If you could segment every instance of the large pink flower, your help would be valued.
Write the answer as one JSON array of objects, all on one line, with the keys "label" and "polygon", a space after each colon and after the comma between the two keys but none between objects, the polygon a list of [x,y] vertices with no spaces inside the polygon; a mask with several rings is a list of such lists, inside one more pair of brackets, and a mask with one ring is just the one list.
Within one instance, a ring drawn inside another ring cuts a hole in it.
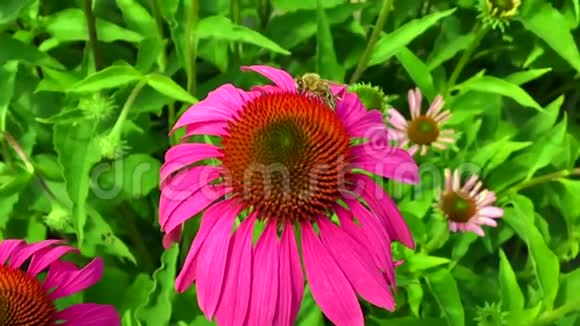
[{"label": "large pink flower", "polygon": [[[292,325],[298,313],[304,290],[303,266],[314,298],[328,319],[338,325],[363,325],[363,316],[356,294],[377,306],[392,310],[396,306],[390,288],[395,286],[394,267],[391,252],[391,241],[398,241],[411,248],[415,247],[412,236],[394,202],[368,173],[413,184],[418,181],[418,167],[406,151],[388,146],[387,130],[379,110],[367,111],[354,93],[349,93],[344,86],[332,86],[337,99],[335,109],[328,106],[316,96],[298,92],[292,77],[284,71],[266,66],[249,66],[242,69],[259,73],[273,81],[274,85],[258,86],[247,92],[228,83],[209,93],[207,98],[193,106],[181,116],[173,129],[186,127],[186,137],[209,134],[218,137],[215,143],[179,143],[168,150],[161,172],[160,226],[165,233],[164,246],[179,240],[183,222],[203,211],[200,228],[175,283],[177,291],[183,292],[196,281],[198,302],[207,319],[216,318],[219,325]],[[296,242],[297,234],[301,239],[301,255]],[[262,231],[254,244],[253,238],[258,229]]]},{"label": "large pink flower", "polygon": [[[103,263],[101,259],[97,258],[81,269],[69,262],[59,260],[64,255],[77,250],[73,248],[63,245],[57,240],[47,240],[32,244],[28,244],[21,240],[3,240],[0,244],[0,325],[36,325],[45,326],[49,325],[110,326],[120,325],[120,319],[113,306],[87,303],[73,305],[61,311],[57,311],[54,301],[58,299],[81,291],[95,284],[101,277],[103,273]],[[46,270],[46,276],[41,279],[36,277]],[[28,266],[26,270],[22,268],[28,261]]]}]

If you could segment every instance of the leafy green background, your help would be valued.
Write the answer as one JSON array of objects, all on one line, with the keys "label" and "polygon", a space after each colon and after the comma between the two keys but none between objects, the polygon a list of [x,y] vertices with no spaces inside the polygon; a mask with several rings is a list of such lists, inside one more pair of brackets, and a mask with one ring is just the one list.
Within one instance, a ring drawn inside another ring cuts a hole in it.
[{"label": "leafy green background", "polygon": [[[176,296],[172,284],[185,253],[177,245],[164,253],[157,221],[159,170],[165,150],[179,137],[169,138],[168,131],[180,113],[219,85],[228,81],[245,88],[264,80],[238,70],[241,64],[267,64],[281,67],[293,73],[317,72],[324,78],[346,83],[365,81],[382,88],[393,106],[407,114],[406,91],[419,86],[429,101],[441,93],[453,115],[449,125],[461,134],[451,151],[433,153],[418,160],[425,173],[420,187],[386,185],[400,206],[419,246],[414,252],[395,245],[396,256],[407,261],[398,270],[397,312],[389,313],[363,303],[368,325],[501,325],[493,318],[500,316],[507,325],[580,325],[580,272],[578,268],[580,239],[579,119],[580,85],[580,2],[576,0],[522,0],[522,7],[504,32],[483,28],[478,19],[479,0],[362,0],[230,0],[2,0],[0,6],[0,230],[2,238],[21,238],[31,241],[60,237],[81,248],[81,263],[98,255],[106,259],[104,280],[85,292],[68,298],[61,303],[93,302],[114,304],[122,316],[124,325],[209,325],[197,307],[194,290]],[[445,167],[478,166],[487,186],[498,193],[498,204],[506,209],[498,228],[486,228],[487,236],[481,239],[472,234],[449,234],[444,221],[432,209],[437,178]],[[327,323],[307,290],[297,323],[309,326]]]}]

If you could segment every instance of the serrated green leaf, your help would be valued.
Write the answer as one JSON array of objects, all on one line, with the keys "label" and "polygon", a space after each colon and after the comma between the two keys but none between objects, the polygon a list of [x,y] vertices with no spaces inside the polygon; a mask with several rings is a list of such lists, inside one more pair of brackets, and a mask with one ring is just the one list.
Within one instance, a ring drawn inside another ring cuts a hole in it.
[{"label": "serrated green leaf", "polygon": [[239,42],[252,44],[270,50],[275,53],[286,55],[291,53],[264,36],[257,32],[244,26],[235,24],[228,18],[223,16],[210,16],[200,20],[197,31],[197,35],[199,39],[218,39]]},{"label": "serrated green leaf", "polygon": [[[526,28],[543,40],[575,69],[580,73],[580,54],[571,32],[567,27],[567,22],[565,18],[559,11],[552,7],[551,3],[541,0],[528,0],[523,2],[523,4],[520,15],[517,18]],[[559,28],[554,28],[554,26],[559,26]]]},{"label": "serrated green leaf", "polygon": [[175,99],[189,104],[193,104],[199,101],[191,95],[178,84],[170,78],[164,75],[158,74],[157,73],[146,76],[148,85],[162,94]]},{"label": "serrated green leaf", "polygon": [[15,39],[6,34],[0,34],[0,44],[2,44],[2,51],[0,51],[0,65],[8,61],[15,60],[20,62],[24,62],[36,65],[46,66],[63,69],[65,68],[58,61],[47,54],[38,50],[37,48]]},{"label": "serrated green leaf", "polygon": [[533,108],[539,111],[543,110],[541,106],[527,93],[517,85],[496,77],[490,76],[476,76],[454,87],[454,89],[457,89],[463,92],[472,90],[487,93],[492,93],[511,98],[523,106]]},{"label": "serrated green leaf", "polygon": [[80,93],[83,92],[96,92],[101,90],[119,87],[139,80],[144,78],[143,74],[132,67],[128,65],[114,65],[96,72],[90,75],[71,86],[70,92]]},{"label": "serrated green leaf", "polygon": [[147,154],[131,154],[119,160],[114,161],[108,169],[101,170],[96,180],[93,180],[91,186],[94,192],[98,194],[105,190],[109,199],[113,199],[118,194],[122,194],[124,199],[132,199],[142,197],[146,195],[154,189],[158,187],[159,181],[159,171],[161,164],[158,160],[148,155]]},{"label": "serrated green leaf", "polygon": [[552,68],[547,68],[532,69],[525,71],[521,71],[513,73],[505,77],[504,79],[509,82],[517,85],[521,85],[534,80],[538,78],[551,71],[552,71]]},{"label": "serrated green leaf", "polygon": [[73,220],[80,247],[83,244],[86,219],[86,202],[88,197],[89,191],[90,172],[93,165],[97,163],[101,158],[100,149],[94,138],[95,130],[95,126],[93,122],[87,121],[81,121],[75,124],[63,124],[55,125],[53,139],[54,145],[65,182],[68,194],[73,203],[72,211],[73,215]]},{"label": "serrated green leaf", "polygon": [[[53,14],[45,18],[43,26],[47,33],[59,42],[82,41],[87,41],[89,37],[88,29],[85,16],[83,10],[76,8],[69,8]],[[96,18],[97,37],[99,41],[106,42],[124,41],[137,43],[143,40],[143,36],[137,33],[100,18]]]},{"label": "serrated green leaf", "polygon": [[508,259],[503,251],[500,248],[499,254],[500,258],[499,273],[499,280],[502,302],[509,311],[523,310],[525,303],[523,294],[520,288],[515,274]]},{"label": "serrated green leaf", "polygon": [[162,263],[160,267],[154,272],[153,276],[154,284],[149,293],[143,305],[137,308],[136,313],[137,320],[144,322],[147,325],[168,325],[171,319],[172,311],[172,299],[175,294],[173,285],[176,275],[177,260],[179,251],[179,247],[176,245],[163,253],[161,259]]},{"label": "serrated green leaf", "polygon": [[558,257],[551,251],[534,223],[534,206],[531,200],[521,195],[515,195],[512,200],[513,208],[507,208],[503,219],[513,228],[516,233],[527,245],[538,283],[542,292],[543,302],[543,307],[548,310],[552,308],[558,291],[560,267]]},{"label": "serrated green leaf", "polygon": [[442,312],[444,317],[447,321],[448,325],[453,326],[461,326],[465,325],[464,310],[458,288],[455,280],[447,269],[439,269],[425,276],[431,291],[437,302]]},{"label": "serrated green leaf", "polygon": [[318,7],[317,14],[318,14],[317,19],[318,23],[317,30],[316,66],[316,71],[324,78],[343,83],[345,75],[345,68],[338,63],[334,47],[333,38],[329,22],[322,4],[323,0],[317,0]]},{"label": "serrated green leaf", "polygon": [[9,106],[13,96],[14,92],[14,87],[16,76],[18,69],[18,63],[13,61],[2,66],[0,66],[0,132],[4,131],[6,127],[6,117],[8,113]]},{"label": "serrated green leaf", "polygon": [[418,19],[415,19],[405,24],[388,34],[382,36],[377,42],[375,46],[368,65],[370,66],[382,63],[384,62],[401,50],[401,48],[408,45],[413,40],[437,23],[439,20],[448,16],[455,12],[455,8],[448,10],[434,13]]},{"label": "serrated green leaf", "polygon": [[429,70],[423,61],[420,59],[406,47],[402,47],[400,51],[396,53],[396,58],[402,65],[416,85],[420,88],[423,95],[432,102],[436,95],[433,79]]}]

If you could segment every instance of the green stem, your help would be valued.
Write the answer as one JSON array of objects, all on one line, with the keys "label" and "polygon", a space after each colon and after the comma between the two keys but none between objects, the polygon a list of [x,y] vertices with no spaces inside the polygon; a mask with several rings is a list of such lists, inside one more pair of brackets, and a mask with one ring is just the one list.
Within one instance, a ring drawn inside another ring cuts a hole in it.
[{"label": "green stem", "polygon": [[442,225],[435,235],[422,247],[422,252],[426,254],[430,253],[431,252],[439,247],[445,242],[448,235],[448,226],[446,225]]},{"label": "green stem", "polygon": [[137,253],[137,255],[140,259],[140,263],[147,272],[153,272],[155,269],[154,259],[151,254],[151,251],[147,247],[142,237],[138,227],[138,218],[136,214],[132,208],[125,202],[120,206],[123,217],[124,225],[127,229],[126,230],[129,237]]},{"label": "green stem", "polygon": [[103,64],[99,49],[96,25],[96,19],[93,12],[92,7],[92,0],[84,0],[84,13],[86,18],[89,35],[89,45],[92,50],[94,58],[95,66],[95,70],[98,71],[102,68]]},{"label": "green stem", "polygon": [[488,27],[478,23],[473,29],[474,38],[467,48],[463,53],[453,71],[449,79],[447,86],[447,90],[451,89],[456,83],[459,77],[465,66],[470,60],[472,55],[478,47],[481,41],[488,31]]},{"label": "green stem", "polygon": [[163,44],[163,48],[158,59],[158,63],[160,72],[165,72],[167,68],[167,63],[166,44],[164,36],[163,23],[163,19],[161,15],[160,9],[159,0],[152,0],[151,4],[152,10],[153,15],[157,26],[157,33],[159,38]]},{"label": "green stem", "polygon": [[357,82],[366,68],[372,52],[376,43],[378,40],[385,24],[390,10],[393,6],[395,0],[384,0],[383,5],[379,14],[378,18],[368,42],[367,46],[365,50],[360,58],[356,68],[350,80],[350,84]]},{"label": "green stem", "polygon": [[565,304],[554,310],[545,312],[536,320],[532,324],[532,326],[550,325],[550,324],[561,319],[566,315],[570,313],[580,311],[580,300],[574,300],[576,301],[569,302]]},{"label": "green stem", "polygon": [[571,170],[563,170],[547,174],[533,178],[515,185],[509,189],[509,192],[516,193],[523,189],[539,184],[553,181],[573,175],[580,175],[580,168],[575,168]]},{"label": "green stem", "polygon": [[118,118],[110,132],[109,135],[113,135],[116,134],[120,135],[123,125],[126,120],[131,107],[132,107],[136,98],[143,87],[147,84],[147,80],[143,79],[134,87],[126,101]]},{"label": "green stem", "polygon": [[193,95],[195,94],[196,86],[196,70],[197,48],[198,44],[197,35],[197,30],[196,32],[199,16],[199,5],[198,0],[191,0],[191,6],[190,6],[187,18],[186,41],[187,42],[186,49],[187,54],[185,58],[186,62],[187,78],[187,90]]},{"label": "green stem", "polygon": [[12,166],[13,164],[12,158],[8,149],[8,147],[7,142],[6,142],[2,139],[0,141],[2,144],[1,150],[2,152],[2,156],[4,160],[8,166]]},{"label": "green stem", "polygon": [[[240,23],[240,16],[241,18],[240,10],[241,6],[240,5],[240,1],[238,0],[231,0],[230,3],[230,13],[233,23],[237,25],[238,24]],[[239,61],[241,52],[240,48],[241,44],[236,42],[232,42],[231,47],[232,45],[232,58],[231,58],[234,65],[239,65]]]}]

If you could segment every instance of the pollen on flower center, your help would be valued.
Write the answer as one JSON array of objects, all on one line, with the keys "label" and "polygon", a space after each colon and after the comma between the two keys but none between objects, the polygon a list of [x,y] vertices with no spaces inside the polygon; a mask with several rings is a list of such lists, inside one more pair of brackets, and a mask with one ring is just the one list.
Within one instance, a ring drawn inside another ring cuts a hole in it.
[{"label": "pollen on flower center", "polygon": [[39,281],[20,270],[14,269],[0,265],[0,325],[46,326],[53,325],[55,321],[55,316],[56,309],[53,303],[48,297],[46,292]]},{"label": "pollen on flower center", "polygon": [[259,210],[264,218],[286,218],[296,221],[312,218],[328,210],[339,196],[339,182],[348,163],[350,143],[344,126],[333,111],[322,102],[314,98],[292,93],[279,93],[275,94],[265,94],[248,103],[242,110],[238,118],[228,124],[229,135],[223,138],[223,163],[226,173],[226,182],[231,184],[235,194],[244,200],[246,204]]},{"label": "pollen on flower center", "polygon": [[452,221],[457,222],[466,222],[475,214],[477,207],[474,199],[470,197],[466,194],[459,192],[448,192],[443,195],[440,206],[445,215]]},{"label": "pollen on flower center", "polygon": [[415,118],[409,123],[408,131],[408,136],[410,140],[416,144],[423,145],[427,145],[432,143],[436,141],[439,135],[440,130],[437,123],[434,119],[426,115],[422,115]]}]

